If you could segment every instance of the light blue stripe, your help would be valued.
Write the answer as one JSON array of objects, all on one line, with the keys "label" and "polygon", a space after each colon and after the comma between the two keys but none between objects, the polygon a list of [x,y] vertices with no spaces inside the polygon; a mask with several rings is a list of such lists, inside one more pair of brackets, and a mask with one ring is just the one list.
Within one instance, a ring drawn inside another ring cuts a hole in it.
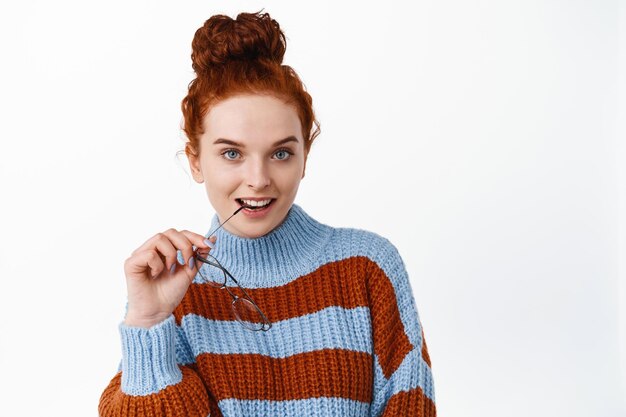
[{"label": "light blue stripe", "polygon": [[392,395],[401,391],[407,391],[414,388],[419,387],[423,390],[426,396],[435,401],[434,387],[432,377],[432,372],[430,367],[424,360],[421,354],[418,350],[414,349],[407,355],[400,366],[389,379],[389,385],[393,387],[392,391]]},{"label": "light blue stripe", "polygon": [[348,349],[373,354],[370,315],[368,307],[359,307],[348,309],[336,306],[332,306],[311,314],[272,323],[272,328],[266,332],[254,332],[247,330],[237,321],[216,321],[192,314],[183,317],[183,325],[193,352],[196,356],[202,353],[226,354],[231,353],[250,353],[266,355],[271,357],[282,358],[297,354],[328,348]]},{"label": "light blue stripe", "polygon": [[185,329],[181,326],[175,325],[176,335],[175,343],[176,349],[176,359],[178,364],[182,364],[187,365],[195,362],[195,358],[190,347],[185,334]]},{"label": "light blue stripe", "polygon": [[254,417],[278,416],[299,417],[318,417],[322,416],[337,417],[360,417],[369,415],[370,407],[369,403],[349,399],[334,397],[320,397],[307,399],[278,401],[226,399],[219,401],[218,405],[221,410],[223,415]]},{"label": "light blue stripe", "polygon": [[372,415],[376,416],[380,414],[391,397],[399,392],[406,391],[419,387],[429,399],[435,402],[435,398],[434,383],[431,369],[424,360],[420,351],[414,349],[407,354],[401,364],[388,380],[385,378],[377,355],[375,355],[374,366],[374,384],[372,406]]}]

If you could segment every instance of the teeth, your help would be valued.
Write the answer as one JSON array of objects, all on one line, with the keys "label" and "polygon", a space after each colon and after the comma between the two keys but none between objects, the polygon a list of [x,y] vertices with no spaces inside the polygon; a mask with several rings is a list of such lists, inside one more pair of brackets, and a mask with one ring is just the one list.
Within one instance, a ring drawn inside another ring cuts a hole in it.
[{"label": "teeth", "polygon": [[246,200],[242,200],[246,205],[258,207],[264,206],[270,203],[271,201],[271,199],[267,199],[267,200],[260,201]]}]

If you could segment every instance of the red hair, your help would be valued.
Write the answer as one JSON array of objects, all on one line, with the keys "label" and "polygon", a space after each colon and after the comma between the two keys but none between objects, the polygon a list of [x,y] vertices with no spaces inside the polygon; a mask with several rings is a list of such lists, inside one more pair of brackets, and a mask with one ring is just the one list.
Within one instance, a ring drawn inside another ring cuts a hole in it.
[{"label": "red hair", "polygon": [[301,123],[306,156],[314,140],[320,133],[319,123],[316,119],[312,106],[312,99],[296,72],[289,65],[281,65],[286,48],[286,38],[279,25],[268,13],[259,13],[239,13],[236,20],[224,15],[215,15],[208,19],[195,33],[192,43],[192,66],[197,76],[189,83],[187,96],[182,100],[181,106],[184,117],[183,129],[188,139],[185,146],[185,154],[198,156],[200,149],[200,137],[203,133],[203,119],[211,107],[219,101],[238,94],[265,94],[274,96],[293,106],[296,110]]}]

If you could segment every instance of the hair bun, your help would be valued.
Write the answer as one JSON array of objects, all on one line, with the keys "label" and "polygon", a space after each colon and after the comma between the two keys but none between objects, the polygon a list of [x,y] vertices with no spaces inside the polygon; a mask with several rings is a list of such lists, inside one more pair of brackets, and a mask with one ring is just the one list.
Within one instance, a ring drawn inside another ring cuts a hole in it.
[{"label": "hair bun", "polygon": [[272,61],[280,65],[283,59],[286,48],[286,39],[276,20],[272,19],[268,13],[261,14],[260,11],[256,13],[239,13],[236,20],[224,15],[215,15],[210,18],[196,31],[192,43],[192,67],[197,74],[207,72],[217,66],[221,66],[230,61],[248,61],[262,59]]}]

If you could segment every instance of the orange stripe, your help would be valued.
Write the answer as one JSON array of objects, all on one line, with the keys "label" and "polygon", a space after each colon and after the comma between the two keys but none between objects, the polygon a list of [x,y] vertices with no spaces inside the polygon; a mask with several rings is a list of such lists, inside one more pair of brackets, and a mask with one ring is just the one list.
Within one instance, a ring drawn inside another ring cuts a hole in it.
[{"label": "orange stripe", "polygon": [[414,348],[406,334],[401,320],[393,285],[383,271],[376,263],[372,263],[368,285],[369,302],[371,312],[373,332],[374,348],[385,377],[389,378],[400,365],[405,356]]},{"label": "orange stripe", "polygon": [[417,387],[408,391],[398,392],[389,399],[387,404],[381,417],[396,417],[400,416],[421,417],[436,417],[436,407],[433,401],[424,394],[421,388]]},{"label": "orange stripe", "polygon": [[372,400],[373,368],[372,355],[365,353],[339,349],[326,349],[294,355],[286,358],[274,358],[257,354],[216,354],[202,353],[197,358],[197,365],[208,391],[212,393],[217,401],[228,398],[270,400],[278,401],[319,397],[338,397],[367,402]]},{"label": "orange stripe", "polygon": [[121,371],[115,375],[101,395],[98,410],[101,417],[125,416],[132,417],[155,416],[155,415],[171,417],[181,416],[200,417],[206,417],[209,412],[209,405],[206,391],[199,376],[191,369],[185,366],[180,366],[184,378],[177,384],[168,386],[157,393],[144,396],[134,396],[124,393],[121,389]]},{"label": "orange stripe", "polygon": [[[345,308],[352,308],[360,306],[367,306],[367,296],[364,282],[368,263],[373,262],[364,257],[353,257],[339,261],[327,263],[314,271],[284,285],[275,287],[246,289],[246,291],[272,323],[273,322],[314,313],[330,306],[341,306]],[[232,311],[232,299],[226,290],[194,283],[189,288],[185,296],[174,312],[177,324],[180,325],[182,318],[188,314],[195,314],[213,320],[236,320]],[[242,292],[237,288],[229,288],[239,296],[243,296]],[[234,284],[229,280],[229,286]]]}]

